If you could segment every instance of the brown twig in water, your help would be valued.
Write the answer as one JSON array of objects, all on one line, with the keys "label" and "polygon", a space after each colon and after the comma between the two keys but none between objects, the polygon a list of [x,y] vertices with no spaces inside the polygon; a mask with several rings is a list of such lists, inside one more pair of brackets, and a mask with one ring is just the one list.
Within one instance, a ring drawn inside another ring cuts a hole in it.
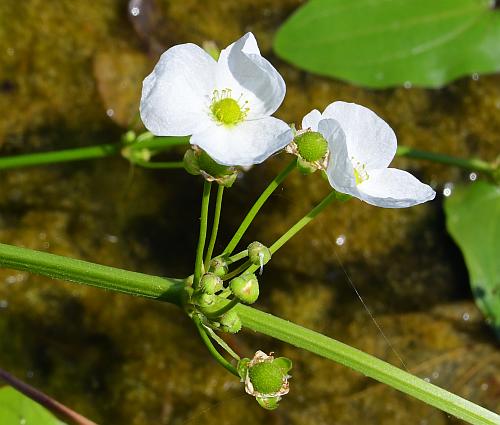
[{"label": "brown twig in water", "polygon": [[66,418],[78,425],[97,425],[97,424],[74,411],[45,394],[20,380],[4,370],[0,368],[0,379],[2,379],[14,388],[28,397],[46,408],[58,416]]}]

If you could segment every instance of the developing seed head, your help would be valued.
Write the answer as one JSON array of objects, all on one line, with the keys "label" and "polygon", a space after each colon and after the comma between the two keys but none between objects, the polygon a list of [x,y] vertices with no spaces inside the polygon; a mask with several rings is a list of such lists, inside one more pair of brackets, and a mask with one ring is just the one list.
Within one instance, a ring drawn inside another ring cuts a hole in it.
[{"label": "developing seed head", "polygon": [[246,107],[246,102],[241,105],[241,99],[236,100],[231,97],[232,93],[231,89],[225,89],[220,92],[217,90],[214,91],[210,108],[211,113],[214,119],[219,123],[228,126],[234,125],[244,120],[248,112],[248,107]]},{"label": "developing seed head", "polygon": [[292,369],[292,362],[287,358],[283,357],[275,358],[259,350],[255,354],[253,359],[244,358],[239,361],[237,367],[238,373],[245,384],[245,391],[256,398],[257,402],[266,409],[273,410],[277,408],[282,396],[289,392],[289,384],[288,380],[291,376],[287,373]]},{"label": "developing seed head", "polygon": [[286,373],[284,375],[279,365],[278,367],[272,362],[265,362],[259,363],[249,368],[248,373],[254,389],[257,392],[261,394],[274,394],[280,391],[283,385],[285,379]]},{"label": "developing seed head", "polygon": [[295,137],[295,142],[297,146],[297,150],[301,157],[310,162],[318,161],[325,157],[328,150],[328,144],[324,137],[318,132],[307,131]]}]

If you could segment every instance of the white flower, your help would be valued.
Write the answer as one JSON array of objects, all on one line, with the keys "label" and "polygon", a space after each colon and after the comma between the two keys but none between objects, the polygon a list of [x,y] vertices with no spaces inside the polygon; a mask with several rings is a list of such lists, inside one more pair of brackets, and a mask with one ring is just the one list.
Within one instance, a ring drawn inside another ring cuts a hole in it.
[{"label": "white flower", "polygon": [[395,155],[397,144],[396,135],[389,125],[372,111],[367,108],[353,103],[335,102],[328,106],[322,114],[317,110],[313,110],[303,118],[302,128],[320,132],[328,142],[329,150],[328,165],[326,171],[331,186],[339,192],[351,195],[373,205],[388,208],[403,208],[419,204],[434,199],[435,191],[429,186],[422,183],[412,175],[405,171],[388,167]]},{"label": "white flower", "polygon": [[246,166],[259,163],[287,145],[293,137],[289,126],[284,122],[271,116],[283,101],[286,89],[283,79],[274,67],[261,55],[253,33],[248,33],[222,51],[217,62],[202,49],[194,44],[181,44],[168,49],[162,56],[152,72],[144,81],[140,109],[142,119],[147,129],[158,136],[182,136],[191,135],[190,143],[199,146],[220,164]]}]

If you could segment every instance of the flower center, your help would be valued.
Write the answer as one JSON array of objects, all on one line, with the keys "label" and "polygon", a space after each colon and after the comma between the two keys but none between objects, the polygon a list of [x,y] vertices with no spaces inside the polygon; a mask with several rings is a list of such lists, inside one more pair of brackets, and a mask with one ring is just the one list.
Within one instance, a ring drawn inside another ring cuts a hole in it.
[{"label": "flower center", "polygon": [[228,126],[232,126],[244,120],[248,112],[249,108],[245,107],[247,102],[243,102],[243,107],[240,103],[241,98],[236,100],[231,97],[231,89],[225,89],[220,92],[218,90],[214,90],[210,111],[213,118],[215,120],[221,124]]},{"label": "flower center", "polygon": [[369,179],[369,176],[366,170],[366,165],[354,160],[354,158],[352,158],[355,180],[356,185],[358,185]]}]

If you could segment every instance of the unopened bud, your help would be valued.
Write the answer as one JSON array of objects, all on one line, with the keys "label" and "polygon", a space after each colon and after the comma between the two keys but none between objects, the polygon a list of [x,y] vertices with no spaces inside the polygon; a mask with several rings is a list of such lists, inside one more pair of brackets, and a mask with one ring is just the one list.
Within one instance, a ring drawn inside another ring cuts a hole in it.
[{"label": "unopened bud", "polygon": [[210,272],[203,275],[200,281],[199,290],[204,293],[211,295],[216,293],[223,289],[223,282],[221,278],[213,273]]},{"label": "unopened bud", "polygon": [[200,173],[200,169],[198,159],[196,152],[192,149],[188,149],[185,153],[183,159],[183,164],[185,169],[189,174],[194,175],[199,175]]},{"label": "unopened bud", "polygon": [[262,267],[269,262],[271,258],[271,254],[270,250],[266,246],[259,242],[256,241],[251,243],[248,247],[248,254],[249,260],[253,263],[251,264],[257,265]]},{"label": "unopened bud", "polygon": [[312,162],[321,160],[326,154],[328,150],[328,143],[322,135],[318,132],[307,131],[295,137],[295,142],[297,146],[298,152],[302,158],[303,158],[307,161]]},{"label": "unopened bud", "polygon": [[231,280],[230,285],[230,289],[234,296],[241,302],[246,304],[250,304],[254,303],[257,299],[259,295],[259,287],[257,277],[253,274],[244,274]]},{"label": "unopened bud", "polygon": [[197,292],[193,295],[192,302],[195,304],[201,307],[210,307],[214,305],[216,301],[216,296],[212,294],[208,294],[201,292]]},{"label": "unopened bud", "polygon": [[209,270],[212,273],[220,277],[222,277],[226,274],[228,273],[228,267],[227,262],[224,258],[220,257],[216,257],[210,261]]},{"label": "unopened bud", "polygon": [[223,315],[219,320],[221,326],[221,330],[230,333],[236,333],[240,331],[242,326],[241,321],[238,315],[234,310],[230,310]]},{"label": "unopened bud", "polygon": [[135,142],[136,140],[136,134],[133,130],[129,130],[123,135],[121,139],[122,143],[127,144],[131,144]]}]

